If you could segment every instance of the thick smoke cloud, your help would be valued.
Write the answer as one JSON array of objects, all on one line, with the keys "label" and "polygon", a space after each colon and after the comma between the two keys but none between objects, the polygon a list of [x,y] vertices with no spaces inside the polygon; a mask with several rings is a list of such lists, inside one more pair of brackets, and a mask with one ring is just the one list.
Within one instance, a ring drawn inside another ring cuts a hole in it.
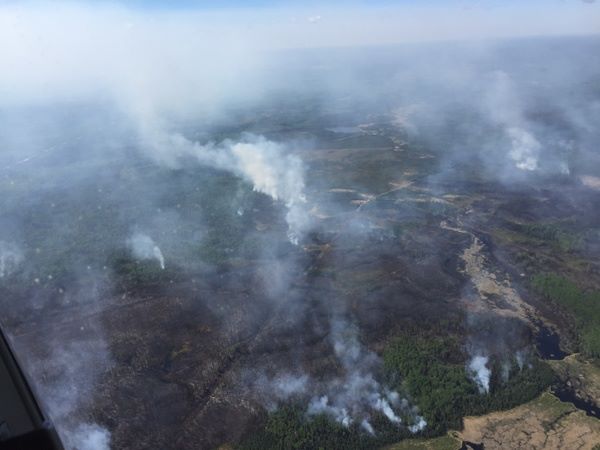
[{"label": "thick smoke cloud", "polygon": [[[600,101],[589,102],[569,93],[575,79],[582,86],[597,74],[597,65],[574,75],[580,55],[563,56],[552,45],[549,54],[540,54],[530,40],[515,47],[496,42],[409,45],[380,49],[331,49],[342,46],[518,35],[516,28],[532,35],[583,34],[597,31],[598,9],[593,5],[570,5],[538,11],[534,8],[462,11],[440,8],[323,10],[260,10],[243,13],[147,12],[110,5],[36,4],[0,6],[0,90],[2,100],[0,131],[0,176],[4,185],[25,191],[23,205],[6,205],[12,215],[1,218],[0,279],[35,280],[40,290],[19,308],[23,322],[57,306],[85,305],[84,313],[73,313],[73,319],[87,322],[81,336],[65,336],[53,328],[33,342],[18,334],[15,338],[44,400],[68,448],[105,449],[111,444],[110,432],[84,414],[104,373],[111,368],[110,344],[95,313],[103,310],[114,275],[105,261],[125,259],[120,251],[141,260],[153,260],[166,272],[200,267],[206,277],[217,270],[208,263],[191,262],[185,251],[206,241],[210,212],[189,213],[177,210],[178,197],[207,188],[209,176],[195,174],[192,180],[184,179],[190,167],[221,171],[240,181],[239,197],[226,206],[235,220],[247,220],[252,230],[267,228],[253,213],[248,189],[282,209],[288,238],[297,252],[316,225],[312,193],[324,182],[302,157],[303,151],[318,148],[318,138],[299,131],[303,125],[285,116],[288,109],[312,102],[304,116],[323,114],[333,127],[356,128],[372,117],[383,118],[416,142],[427,144],[440,162],[439,172],[429,180],[433,189],[455,170],[479,161],[492,179],[508,184],[545,175],[596,175]],[[416,406],[380,382],[380,359],[361,342],[351,320],[337,310],[327,324],[333,356],[342,369],[340,375],[319,381],[304,373],[258,378],[254,383],[268,409],[297,396],[305,398],[307,415],[325,413],[344,425],[359,424],[367,433],[376,433],[370,422],[375,413],[416,433],[427,427]],[[277,230],[267,230],[259,256],[276,267],[261,278],[270,301],[283,297],[303,268],[292,258],[287,259],[273,242]],[[75,238],[80,227],[103,231],[85,220],[92,191],[98,201],[91,208],[107,208],[116,235],[93,246]],[[43,225],[57,232],[45,242],[34,235],[20,235],[29,218],[20,209],[56,208],[52,222]],[[487,352],[473,355],[465,369],[483,393],[489,391],[490,370]],[[118,189],[145,173],[165,170],[171,177],[167,188],[151,179],[130,190]],[[76,248],[79,257],[67,262],[54,258],[48,248]],[[353,233],[364,234],[371,228],[368,219],[350,218],[347,224]],[[53,273],[41,273],[36,261],[68,271],[56,286]],[[61,197],[74,202],[81,212],[73,218],[59,208]],[[545,121],[565,123],[566,135],[557,135]],[[275,121],[294,131],[285,135],[263,124]],[[530,68],[529,59],[548,65],[543,74]],[[538,114],[545,107],[558,112],[550,118]],[[37,247],[25,250],[19,243],[30,240]],[[238,244],[242,248],[252,236],[245,235]],[[517,352],[520,367],[527,357]],[[524,23],[515,27],[515,16]],[[339,108],[341,117],[330,117]]]},{"label": "thick smoke cloud", "polygon": [[305,208],[306,200],[304,192],[304,176],[302,162],[297,156],[289,154],[289,150],[281,144],[269,141],[260,136],[247,135],[239,142],[227,140],[219,144],[209,143],[204,145],[189,140],[180,134],[165,134],[155,127],[141,138],[151,152],[153,158],[172,167],[184,158],[193,158],[203,165],[230,172],[246,180],[252,184],[254,190],[269,196],[276,201],[281,201],[287,209],[286,220],[288,224],[288,237],[292,243],[297,244],[303,233],[308,229],[309,219]]}]

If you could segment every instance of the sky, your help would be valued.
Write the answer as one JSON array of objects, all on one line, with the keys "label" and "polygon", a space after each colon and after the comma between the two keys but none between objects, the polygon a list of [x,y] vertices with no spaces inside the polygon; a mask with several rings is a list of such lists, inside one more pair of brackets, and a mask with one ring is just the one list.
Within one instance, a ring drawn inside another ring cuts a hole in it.
[{"label": "sky", "polygon": [[[306,6],[317,7],[322,5],[345,7],[352,6],[369,7],[392,6],[423,5],[454,5],[460,8],[469,7],[495,7],[505,5],[537,4],[546,6],[554,4],[566,3],[565,0],[465,0],[350,0],[306,0],[302,1],[282,0],[156,0],[87,0],[87,3],[109,3],[126,5],[137,8],[146,9],[208,9],[231,8],[280,7],[293,7]],[[592,4],[594,0],[574,0]],[[5,0],[9,2],[15,0]]]},{"label": "sky", "polygon": [[203,1],[181,0],[162,2],[156,0],[88,1],[26,1],[0,0],[0,95],[5,102],[18,97],[43,98],[48,95],[67,91],[75,96],[81,91],[101,90],[107,87],[116,95],[138,91],[170,91],[165,96],[170,98],[177,87],[164,82],[177,70],[182,87],[188,82],[208,86],[213,79],[218,81],[211,93],[218,96],[227,84],[222,82],[235,74],[238,80],[240,71],[250,78],[266,53],[276,50],[315,48],[362,47],[420,42],[455,41],[481,42],[501,38],[537,36],[591,35],[600,33],[600,2],[579,0],[516,1],[480,0],[426,1],[404,0],[297,2],[278,0],[207,0]]},{"label": "sky", "polygon": [[[0,0],[0,24],[4,29],[0,36],[4,43],[17,39],[24,32],[22,28],[58,24],[63,27],[76,29],[80,25],[91,21],[92,29],[103,20],[110,20],[107,29],[123,21],[131,30],[138,24],[153,22],[157,26],[168,26],[176,21],[191,32],[202,31],[243,40],[263,48],[301,48],[391,44],[405,42],[412,42],[556,35],[575,35],[600,33],[600,3],[595,0],[503,0],[440,0],[428,1],[406,0],[343,1],[225,0],[178,0],[170,1],[148,0],[97,0],[64,2]],[[40,15],[48,16],[47,20],[38,20]],[[11,37],[11,31],[17,32]]]}]

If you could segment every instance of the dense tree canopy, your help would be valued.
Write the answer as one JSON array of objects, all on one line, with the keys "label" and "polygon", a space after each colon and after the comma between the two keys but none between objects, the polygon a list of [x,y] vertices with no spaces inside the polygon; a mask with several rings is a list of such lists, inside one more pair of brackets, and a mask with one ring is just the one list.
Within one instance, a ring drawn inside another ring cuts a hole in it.
[{"label": "dense tree canopy", "polygon": [[588,292],[584,291],[574,283],[563,277],[553,274],[546,274],[534,277],[533,282],[534,287],[544,298],[560,307],[573,316],[576,326],[580,341],[580,350],[587,356],[600,359],[600,292],[596,291]]}]

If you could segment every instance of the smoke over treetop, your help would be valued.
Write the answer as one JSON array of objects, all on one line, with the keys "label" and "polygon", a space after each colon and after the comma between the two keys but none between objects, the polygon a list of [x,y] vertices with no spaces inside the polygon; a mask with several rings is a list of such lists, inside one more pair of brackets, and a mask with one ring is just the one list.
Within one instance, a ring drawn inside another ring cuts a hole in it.
[{"label": "smoke over treetop", "polygon": [[160,265],[161,269],[165,269],[165,263],[163,255],[160,249],[149,236],[141,233],[136,233],[127,241],[135,257],[141,259],[156,259]]}]

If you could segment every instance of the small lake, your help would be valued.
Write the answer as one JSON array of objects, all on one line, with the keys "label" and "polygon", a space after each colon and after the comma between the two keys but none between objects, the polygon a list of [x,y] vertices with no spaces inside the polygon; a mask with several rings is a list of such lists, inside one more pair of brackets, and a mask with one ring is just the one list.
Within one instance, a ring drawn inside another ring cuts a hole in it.
[{"label": "small lake", "polygon": [[566,388],[567,387],[561,385],[553,390],[553,394],[563,402],[568,402],[573,404],[576,408],[585,412],[587,416],[594,417],[600,419],[600,408],[594,404],[583,399],[577,396],[574,390]]},{"label": "small lake", "polygon": [[560,339],[557,333],[546,327],[540,322],[535,324],[540,328],[536,336],[536,347],[542,359],[551,360],[562,360],[567,354],[560,349]]}]

